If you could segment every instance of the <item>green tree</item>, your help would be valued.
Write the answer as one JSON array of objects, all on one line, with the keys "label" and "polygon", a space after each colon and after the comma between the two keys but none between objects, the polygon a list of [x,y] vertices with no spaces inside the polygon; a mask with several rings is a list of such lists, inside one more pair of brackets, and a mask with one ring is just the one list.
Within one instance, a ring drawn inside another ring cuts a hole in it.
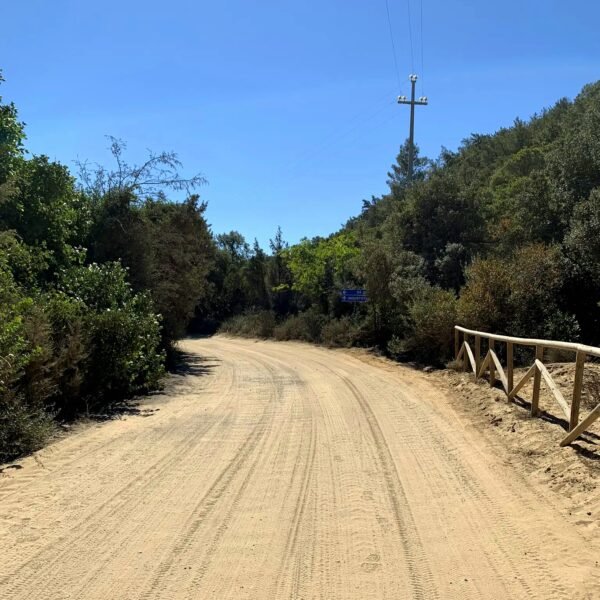
[{"label": "green tree", "polygon": [[[24,151],[24,139],[25,141],[24,124],[18,120],[18,113],[14,103],[2,104],[2,96],[0,96],[0,202],[2,202],[3,195],[7,193],[8,189],[7,183],[12,179],[16,167],[23,155]],[[2,72],[0,69],[0,86],[4,80],[2,76]]]},{"label": "green tree", "polygon": [[588,199],[580,203],[575,207],[570,224],[570,229],[565,240],[565,244],[578,266],[586,273],[593,277],[596,281],[600,281],[600,187],[592,191]]},{"label": "green tree", "polygon": [[299,243],[285,250],[284,255],[288,267],[292,275],[293,281],[292,289],[300,293],[314,303],[320,303],[326,313],[329,309],[328,294],[333,290],[339,290],[342,283],[349,277],[354,259],[360,254],[354,236],[350,233],[339,233],[327,239],[317,239],[312,241],[305,239]]},{"label": "green tree", "polygon": [[[387,183],[393,195],[398,196],[411,182],[408,177],[409,173],[409,157],[410,143],[408,138],[401,147],[396,159],[396,163],[391,166],[391,170],[387,174],[388,178]],[[412,181],[420,181],[424,180],[428,173],[428,169],[430,162],[427,158],[419,156],[419,149],[418,145],[414,144],[413,169],[413,177]]]},{"label": "green tree", "polygon": [[20,162],[13,174],[12,189],[0,206],[0,228],[16,231],[25,243],[41,251],[48,250],[49,267],[54,270],[63,267],[69,262],[73,244],[80,243],[87,223],[86,207],[67,168],[59,163],[49,161],[44,155]]}]

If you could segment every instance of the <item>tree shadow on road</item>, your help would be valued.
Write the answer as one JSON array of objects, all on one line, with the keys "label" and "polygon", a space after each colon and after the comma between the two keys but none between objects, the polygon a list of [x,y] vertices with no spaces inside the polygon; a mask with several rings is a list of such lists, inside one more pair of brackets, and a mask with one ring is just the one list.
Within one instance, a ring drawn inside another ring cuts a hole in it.
[{"label": "tree shadow on road", "polygon": [[209,374],[218,366],[221,360],[215,357],[207,357],[188,352],[178,351],[174,368],[172,372],[176,376],[203,376]]},{"label": "tree shadow on road", "polygon": [[180,350],[176,350],[169,374],[165,379],[163,389],[160,393],[162,396],[190,392],[197,388],[198,379],[204,378],[212,373],[216,368],[220,366],[221,359],[211,356],[204,356],[196,353]]},{"label": "tree shadow on road", "polygon": [[[164,378],[162,388],[133,398],[120,401],[106,408],[100,413],[90,413],[86,416],[91,420],[100,422],[133,416],[148,417],[161,409],[153,406],[156,401],[164,401],[175,394],[182,393],[188,393],[196,388],[194,378],[207,376],[218,366],[221,360],[215,357],[206,357],[193,353],[177,350],[174,354],[175,359],[167,376]],[[67,423],[64,427],[70,427]]]}]

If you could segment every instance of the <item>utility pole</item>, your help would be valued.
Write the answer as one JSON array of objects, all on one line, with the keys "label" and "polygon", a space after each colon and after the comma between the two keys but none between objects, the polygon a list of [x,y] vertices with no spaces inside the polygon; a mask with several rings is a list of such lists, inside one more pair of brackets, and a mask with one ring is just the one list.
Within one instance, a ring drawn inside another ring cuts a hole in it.
[{"label": "utility pole", "polygon": [[411,98],[409,101],[406,96],[398,96],[398,104],[407,104],[411,106],[410,119],[409,152],[408,179],[410,182],[413,177],[414,149],[414,110],[416,105],[427,105],[428,101],[427,97],[423,96],[415,100],[415,90],[417,78],[417,75],[412,74],[408,77],[411,83]]}]

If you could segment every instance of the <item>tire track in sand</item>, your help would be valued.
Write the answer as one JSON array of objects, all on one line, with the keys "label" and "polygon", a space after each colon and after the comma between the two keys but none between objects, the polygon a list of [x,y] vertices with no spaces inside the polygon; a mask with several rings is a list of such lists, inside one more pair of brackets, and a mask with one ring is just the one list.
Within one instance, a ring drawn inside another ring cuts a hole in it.
[{"label": "tire track in sand", "polygon": [[388,497],[401,543],[405,554],[412,592],[412,597],[416,600],[432,600],[440,598],[435,588],[430,565],[410,509],[410,505],[405,493],[392,455],[378,421],[368,402],[354,384],[345,375],[337,374],[339,378],[351,392],[358,402],[368,424],[377,452],[387,488]]},{"label": "tire track in sand", "polygon": [[[225,494],[235,478],[249,460],[265,434],[269,424],[273,418],[275,405],[278,399],[276,393],[272,393],[270,398],[260,418],[251,431],[230,462],[220,474],[194,508],[184,527],[183,532],[169,554],[160,564],[155,575],[146,589],[140,596],[143,600],[149,600],[156,597],[159,592],[162,599],[173,595],[166,596],[159,590],[181,556],[193,545],[196,534],[212,511],[214,511],[221,497]],[[214,549],[224,531],[222,528],[214,534],[213,542],[208,544],[209,554],[205,559],[206,564],[197,581],[198,587],[210,561],[210,554],[214,553]],[[241,488],[238,493],[240,497],[254,468],[251,468],[242,483]],[[268,370],[272,382],[275,380],[270,366]]]}]

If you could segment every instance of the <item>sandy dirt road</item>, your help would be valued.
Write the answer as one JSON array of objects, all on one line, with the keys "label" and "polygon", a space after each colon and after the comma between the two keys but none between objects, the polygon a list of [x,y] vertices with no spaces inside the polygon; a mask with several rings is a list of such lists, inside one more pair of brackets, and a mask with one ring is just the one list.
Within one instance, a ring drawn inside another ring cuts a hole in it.
[{"label": "sandy dirt road", "polygon": [[146,409],[160,409],[147,418],[133,417],[92,426],[55,444],[0,475],[0,598],[9,600],[94,599],[397,599],[567,599],[600,598],[599,540],[588,539],[565,517],[567,509],[503,462],[494,448],[460,422],[445,396],[423,374],[406,368],[385,369],[345,353],[300,345],[216,338],[184,342],[190,357],[189,373],[176,377],[167,394],[149,399]]}]

